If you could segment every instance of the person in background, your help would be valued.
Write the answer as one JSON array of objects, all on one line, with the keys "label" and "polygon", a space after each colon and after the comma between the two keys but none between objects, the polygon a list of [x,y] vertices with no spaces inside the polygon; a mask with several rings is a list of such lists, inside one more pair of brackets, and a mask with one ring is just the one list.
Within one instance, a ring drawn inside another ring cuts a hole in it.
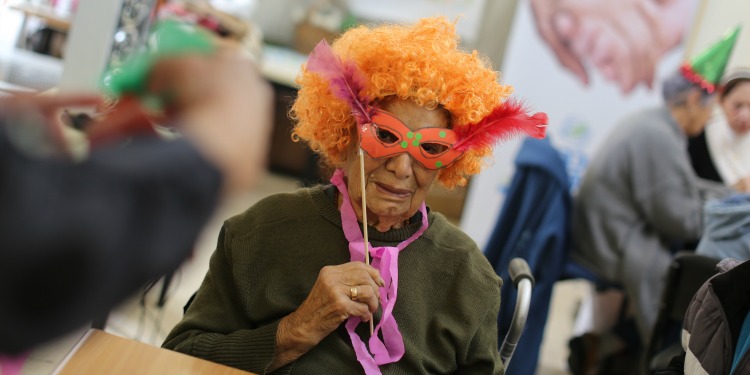
[{"label": "person in background", "polygon": [[[149,84],[152,90],[168,90],[172,95],[170,124],[179,128],[184,137],[171,141],[150,137],[132,137],[127,145],[96,148],[83,161],[74,161],[55,152],[63,148],[57,121],[60,108],[94,104],[101,99],[96,95],[19,96],[0,99],[0,238],[3,244],[0,248],[0,353],[10,355],[21,352],[83,326],[89,321],[102,316],[145,284],[175,269],[191,254],[194,242],[220,198],[251,188],[264,170],[272,106],[271,91],[254,66],[235,48],[225,44],[212,55],[191,54],[163,59],[154,66]],[[110,126],[106,119],[96,126]]]},{"label": "person in background", "polygon": [[719,105],[704,132],[689,140],[689,151],[692,164],[697,174],[703,178],[721,182],[742,192],[750,192],[750,67],[739,67],[730,70],[723,78],[719,92]]},{"label": "person in background", "polygon": [[739,67],[730,70],[723,78],[719,94],[720,108],[716,109],[712,120],[701,135],[690,140],[690,154],[693,166],[699,176],[721,182],[735,189],[742,193],[724,199],[708,202],[704,209],[705,232],[696,248],[696,252],[720,259],[727,258],[746,260],[750,258],[750,67]]},{"label": "person in background", "polygon": [[750,261],[741,261],[726,257],[718,263],[716,268],[719,273],[706,281],[696,293],[688,306],[683,323],[682,332],[682,342],[683,352],[673,357],[668,366],[655,372],[658,375],[682,375],[725,374],[740,375],[750,373],[750,297]]},{"label": "person in background", "polygon": [[577,262],[594,272],[603,280],[621,285],[635,312],[635,325],[641,340],[631,340],[630,347],[648,342],[662,292],[664,280],[673,252],[680,250],[685,242],[698,240],[703,230],[702,216],[705,201],[726,195],[733,191],[718,183],[700,179],[693,171],[686,151],[687,137],[700,133],[710,117],[715,98],[714,89],[723,72],[735,39],[723,39],[666,79],[662,89],[664,105],[658,108],[643,110],[622,120],[600,147],[586,171],[573,205],[572,232],[573,246],[570,256]]},{"label": "person in background", "polygon": [[[519,132],[543,138],[547,119],[544,113],[528,115],[522,105],[508,97],[513,88],[498,83],[498,76],[478,54],[460,51],[455,26],[443,18],[428,18],[411,25],[360,26],[348,30],[330,46],[322,41],[313,51],[298,79],[301,88],[290,113],[297,122],[292,135],[306,143],[336,170],[330,184],[269,197],[224,223],[207,275],[181,321],[170,332],[163,347],[257,373],[298,374],[455,374],[502,374],[504,368],[498,352],[497,324],[501,281],[475,243],[441,214],[428,210],[424,201],[435,180],[448,187],[466,183],[466,177],[478,173],[496,141]],[[373,263],[366,264],[366,239]]]}]

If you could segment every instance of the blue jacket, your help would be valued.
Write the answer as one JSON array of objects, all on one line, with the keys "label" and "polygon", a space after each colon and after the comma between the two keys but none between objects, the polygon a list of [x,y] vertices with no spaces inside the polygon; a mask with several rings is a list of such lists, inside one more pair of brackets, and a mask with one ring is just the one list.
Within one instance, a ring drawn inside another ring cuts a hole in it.
[{"label": "blue jacket", "polygon": [[704,209],[704,223],[705,227],[703,235],[696,249],[697,253],[711,256],[719,259],[730,258],[741,260],[750,259],[750,194],[736,194],[726,198],[707,202]]},{"label": "blue jacket", "polygon": [[512,285],[506,268],[513,257],[521,257],[527,261],[535,278],[535,284],[532,294],[529,315],[524,331],[506,373],[526,375],[535,373],[538,357],[548,313],[553,285],[561,276],[567,260],[567,251],[569,243],[571,204],[568,178],[563,160],[559,152],[546,140],[527,138],[523,143],[516,157],[516,170],[504,202],[499,218],[485,250],[486,256],[504,282],[501,294],[502,303],[498,320],[498,342],[502,343],[508,330],[513,315],[517,291]]}]

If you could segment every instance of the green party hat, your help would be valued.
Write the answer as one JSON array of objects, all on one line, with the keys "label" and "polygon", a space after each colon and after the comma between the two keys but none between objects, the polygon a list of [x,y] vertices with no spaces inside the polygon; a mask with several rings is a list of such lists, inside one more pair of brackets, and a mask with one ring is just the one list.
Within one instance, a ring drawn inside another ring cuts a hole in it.
[{"label": "green party hat", "polygon": [[169,19],[158,22],[149,36],[144,49],[128,57],[122,65],[108,70],[103,77],[102,83],[105,93],[116,98],[124,94],[129,94],[138,96],[157,107],[161,105],[160,101],[165,98],[149,98],[146,92],[146,83],[148,75],[153,67],[160,58],[171,57],[192,53],[207,54],[213,53],[216,47],[212,37],[208,31],[199,26],[174,20]]},{"label": "green party hat", "polygon": [[714,92],[722,77],[736,42],[741,26],[740,24],[732,30],[724,34],[721,40],[716,43],[705,50],[690,62],[685,62],[680,69],[681,73],[690,81],[699,85],[710,93]]}]

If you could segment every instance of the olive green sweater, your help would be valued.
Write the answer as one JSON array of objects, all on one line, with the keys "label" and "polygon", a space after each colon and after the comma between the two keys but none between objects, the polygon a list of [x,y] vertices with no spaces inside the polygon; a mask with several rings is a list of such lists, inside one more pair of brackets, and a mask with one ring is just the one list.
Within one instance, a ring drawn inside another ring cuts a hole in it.
[{"label": "olive green sweater", "polygon": [[[217,248],[211,259],[209,271],[184,317],[167,337],[164,347],[223,364],[263,374],[273,358],[278,321],[297,308],[309,293],[322,267],[350,262],[348,244],[343,234],[340,215],[331,195],[322,186],[266,198],[245,212],[226,221],[219,236]],[[394,315],[404,338],[405,353],[400,362],[379,366],[383,374],[503,374],[503,367],[498,355],[497,326],[501,281],[473,241],[439,214],[428,213],[429,229],[400,253],[398,299],[394,309]],[[358,363],[344,324],[295,362],[273,372],[280,374],[361,374],[365,372]],[[370,228],[369,237],[374,246],[395,244],[407,238],[421,226],[421,218],[400,229],[382,233]],[[357,331],[366,343],[369,334],[368,325],[362,323]]]}]

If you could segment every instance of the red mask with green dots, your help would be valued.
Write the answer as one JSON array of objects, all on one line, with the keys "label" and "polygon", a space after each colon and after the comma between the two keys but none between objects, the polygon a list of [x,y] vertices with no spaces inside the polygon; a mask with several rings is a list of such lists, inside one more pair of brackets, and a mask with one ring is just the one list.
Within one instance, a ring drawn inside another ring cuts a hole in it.
[{"label": "red mask with green dots", "polygon": [[422,128],[416,131],[412,130],[392,114],[376,108],[371,122],[359,126],[359,130],[362,149],[372,158],[386,158],[407,152],[411,157],[427,169],[436,170],[448,166],[464,153],[453,149],[456,139],[456,135],[453,130],[444,128]]}]

